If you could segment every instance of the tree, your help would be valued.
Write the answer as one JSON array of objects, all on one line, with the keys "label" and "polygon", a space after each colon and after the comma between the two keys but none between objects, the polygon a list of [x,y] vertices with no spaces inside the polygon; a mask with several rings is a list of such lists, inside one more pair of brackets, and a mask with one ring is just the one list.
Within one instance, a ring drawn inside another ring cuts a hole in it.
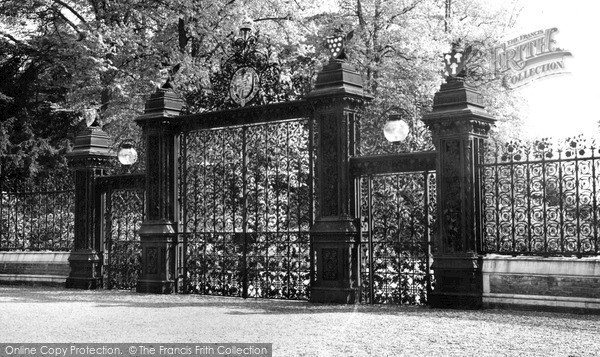
[{"label": "tree", "polygon": [[[365,118],[365,125],[370,133],[367,137],[373,141],[367,145],[372,153],[397,150],[406,151],[423,150],[431,147],[428,130],[424,128],[420,120],[423,114],[430,110],[434,93],[442,82],[442,54],[449,52],[453,43],[461,43],[465,46],[473,46],[477,50],[477,55],[470,64],[471,69],[477,68],[478,72],[472,73],[468,80],[483,92],[487,100],[488,109],[502,122],[515,122],[515,115],[509,108],[515,101],[511,92],[507,91],[491,75],[485,62],[485,51],[501,38],[506,28],[514,25],[514,6],[488,8],[485,1],[428,1],[418,0],[402,1],[370,0],[342,0],[341,7],[346,23],[341,25],[358,28],[359,34],[355,43],[351,44],[356,63],[362,69],[369,89],[376,97]],[[400,145],[391,146],[383,143],[380,133],[388,113],[402,113],[412,132],[406,141]]]},{"label": "tree", "polygon": [[[35,83],[60,87],[61,97],[41,98],[51,104],[55,111],[66,110],[74,114],[91,108],[99,110],[102,123],[117,142],[128,136],[138,136],[137,128],[131,119],[140,113],[145,96],[166,80],[165,73],[176,68],[181,69],[175,74],[174,84],[183,94],[211,90],[210,76],[218,69],[220,61],[227,55],[229,41],[243,19],[238,15],[245,13],[258,23],[269,42],[271,60],[282,62],[297,54],[299,31],[304,25],[298,19],[301,11],[311,11],[309,1],[303,4],[274,1],[268,8],[251,1],[219,0],[197,2],[181,1],[166,2],[158,0],[145,1],[129,0],[112,1],[96,0],[9,1],[0,4],[0,39],[3,47],[2,62],[9,62],[21,52],[43,60],[45,67],[33,72],[32,62],[26,59],[11,74],[14,79],[22,80],[25,72]],[[16,101],[17,105],[39,101],[39,97],[30,92],[20,92]],[[3,103],[14,98],[1,90]],[[209,104],[197,110],[211,109]],[[302,61],[307,61],[308,56],[302,54]],[[56,75],[60,75],[60,82],[56,83]]]},{"label": "tree", "polygon": [[[219,73],[226,58],[231,56],[229,43],[237,34],[237,28],[245,19],[251,19],[260,31],[260,45],[270,62],[278,65],[278,90],[262,96],[261,103],[299,98],[310,89],[310,81],[326,58],[321,41],[337,29],[344,31],[355,30],[354,40],[348,44],[350,59],[364,75],[366,88],[376,97],[362,121],[364,154],[394,150],[423,150],[431,147],[427,131],[420,122],[421,115],[430,108],[433,94],[440,84],[441,54],[449,49],[449,44],[459,38],[466,43],[482,42],[484,47],[498,37],[504,26],[511,26],[510,11],[490,10],[475,0],[453,1],[451,18],[445,12],[445,0],[340,0],[335,5],[314,1],[292,1],[272,0],[267,4],[250,1],[222,0],[199,1],[125,0],[112,1],[102,0],[8,0],[0,5],[0,63],[5,69],[0,87],[0,105],[3,109],[3,153],[8,153],[21,143],[17,137],[8,138],[9,132],[28,122],[35,138],[60,137],[64,140],[51,139],[50,144],[56,154],[69,150],[65,132],[75,133],[82,111],[98,110],[102,124],[117,144],[125,138],[139,139],[140,133],[132,119],[141,113],[145,96],[165,81],[169,71],[176,89],[188,98],[188,111],[206,111],[231,105],[214,99],[223,97],[223,82],[229,79]],[[382,143],[381,129],[388,113],[403,112],[413,133],[404,144],[392,147]],[[482,91],[489,91],[490,109],[506,117],[512,117],[510,93],[491,81],[482,85]],[[50,115],[57,131],[33,123],[48,123]],[[15,161],[15,165],[23,168],[24,163]]]},{"label": "tree", "polygon": [[36,177],[41,181],[49,178],[47,174],[39,175],[48,171],[64,172],[66,164],[63,154],[69,149],[69,129],[75,121],[74,113],[58,110],[54,104],[65,99],[66,90],[62,83],[64,75],[57,67],[51,68],[52,49],[45,47],[45,43],[38,43],[38,48],[4,42],[0,43],[0,112],[3,113],[0,122],[0,173],[5,189],[7,184],[27,184]]}]

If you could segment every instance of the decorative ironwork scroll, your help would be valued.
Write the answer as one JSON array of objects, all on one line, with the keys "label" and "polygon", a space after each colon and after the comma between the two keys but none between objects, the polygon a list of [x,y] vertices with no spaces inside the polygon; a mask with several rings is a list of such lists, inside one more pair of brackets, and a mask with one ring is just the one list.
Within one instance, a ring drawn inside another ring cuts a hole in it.
[{"label": "decorative ironwork scroll", "polygon": [[560,143],[542,140],[531,143],[521,142],[513,142],[497,145],[490,144],[483,148],[485,161],[478,167],[482,176],[483,220],[483,234],[482,251],[488,253],[550,255],[597,255],[599,251],[598,244],[600,210],[598,206],[598,198],[600,159],[599,147],[595,141],[579,136]]},{"label": "decorative ironwork scroll", "polygon": [[[233,38],[230,46],[231,50],[227,57],[223,59],[218,72],[210,73],[211,92],[201,92],[190,95],[188,102],[193,102],[191,110],[201,108],[215,110],[242,107],[252,104],[258,105],[280,101],[282,94],[285,90],[280,80],[281,65],[275,61],[276,55],[271,47],[260,41],[260,35],[257,31],[256,34],[247,34],[243,36]],[[194,108],[197,104],[199,108]]]},{"label": "decorative ironwork scroll", "polygon": [[180,202],[183,218],[183,231],[181,238],[185,259],[180,273],[185,291],[195,293],[231,296],[300,299],[308,298],[310,277],[310,242],[309,233],[313,217],[313,174],[312,121],[304,119],[187,132],[182,135],[180,159]]},{"label": "decorative ironwork scroll", "polygon": [[362,228],[361,259],[361,297],[363,302],[374,303],[422,304],[426,302],[428,292],[431,290],[430,279],[431,278],[429,245],[436,200],[435,174],[430,172],[419,173],[398,173],[364,177],[360,179]]}]

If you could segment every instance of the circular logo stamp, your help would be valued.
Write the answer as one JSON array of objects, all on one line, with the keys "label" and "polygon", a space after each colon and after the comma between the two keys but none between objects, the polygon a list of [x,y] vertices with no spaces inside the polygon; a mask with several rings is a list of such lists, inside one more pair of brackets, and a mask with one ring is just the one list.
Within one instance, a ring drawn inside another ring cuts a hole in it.
[{"label": "circular logo stamp", "polygon": [[243,107],[255,97],[259,88],[259,77],[256,71],[250,67],[242,67],[235,72],[230,83],[230,95],[233,101],[239,104]]}]

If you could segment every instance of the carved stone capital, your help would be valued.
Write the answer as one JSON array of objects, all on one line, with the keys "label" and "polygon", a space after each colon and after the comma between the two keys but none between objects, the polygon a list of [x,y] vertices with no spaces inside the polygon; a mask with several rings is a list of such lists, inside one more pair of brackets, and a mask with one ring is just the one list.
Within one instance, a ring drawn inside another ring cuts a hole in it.
[{"label": "carved stone capital", "polygon": [[491,127],[496,121],[484,108],[482,95],[474,88],[461,81],[452,81],[443,85],[434,98],[433,110],[425,115],[422,120],[431,131],[434,140],[442,138],[473,136],[486,138]]},{"label": "carved stone capital", "polygon": [[154,121],[158,119],[170,118],[179,116],[184,105],[184,102],[180,95],[175,92],[170,88],[158,88],[150,97],[146,102],[145,107],[144,114],[134,120],[140,125],[144,125],[148,122]]},{"label": "carved stone capital", "polygon": [[99,127],[93,126],[80,131],[76,136],[74,146],[72,151],[66,154],[68,160],[71,167],[75,169],[92,168],[107,168],[116,155],[115,153],[111,152],[110,136]]},{"label": "carved stone capital", "polygon": [[474,117],[470,118],[462,118],[458,117],[453,119],[445,118],[441,118],[434,120],[424,120],[427,126],[431,130],[433,139],[457,137],[473,136],[485,138],[487,137],[494,122],[495,121],[483,119],[478,119]]},{"label": "carved stone capital", "polygon": [[360,75],[353,65],[345,62],[335,61],[331,61],[318,73],[314,89],[305,97],[309,100],[317,100],[320,98],[339,97],[337,96],[347,97],[347,99],[354,98],[368,100],[373,99],[373,96],[366,92],[363,87]]}]

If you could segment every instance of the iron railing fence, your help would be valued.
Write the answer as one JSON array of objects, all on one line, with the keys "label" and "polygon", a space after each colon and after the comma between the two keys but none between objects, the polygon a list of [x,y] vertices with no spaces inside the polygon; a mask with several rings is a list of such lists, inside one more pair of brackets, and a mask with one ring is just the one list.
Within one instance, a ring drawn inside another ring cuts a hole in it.
[{"label": "iron railing fence", "polygon": [[521,142],[512,142],[505,144],[488,144],[483,147],[483,162],[479,167],[482,183],[482,252],[514,255],[573,256],[598,255],[600,209],[598,205],[600,161],[598,147],[595,141],[579,136],[560,143],[542,140],[531,143]]},{"label": "iron railing fence", "polygon": [[67,174],[39,183],[32,184],[21,182],[0,181],[0,250],[23,251],[68,251],[72,249],[74,237],[74,189],[71,175]]},{"label": "iron railing fence", "polygon": [[394,173],[368,176],[359,178],[360,190],[360,205],[361,229],[360,259],[361,301],[367,303],[420,304],[426,304],[428,294],[431,290],[430,251],[430,238],[436,210],[436,183],[435,173],[426,171],[414,173]]},{"label": "iron railing fence", "polygon": [[308,119],[288,120],[185,132],[181,137],[179,188],[180,204],[183,219],[180,237],[181,243],[177,252],[181,290],[194,293],[233,296],[296,299],[308,299],[311,276],[311,261],[309,232],[313,222],[314,203],[313,144],[313,121]]}]

